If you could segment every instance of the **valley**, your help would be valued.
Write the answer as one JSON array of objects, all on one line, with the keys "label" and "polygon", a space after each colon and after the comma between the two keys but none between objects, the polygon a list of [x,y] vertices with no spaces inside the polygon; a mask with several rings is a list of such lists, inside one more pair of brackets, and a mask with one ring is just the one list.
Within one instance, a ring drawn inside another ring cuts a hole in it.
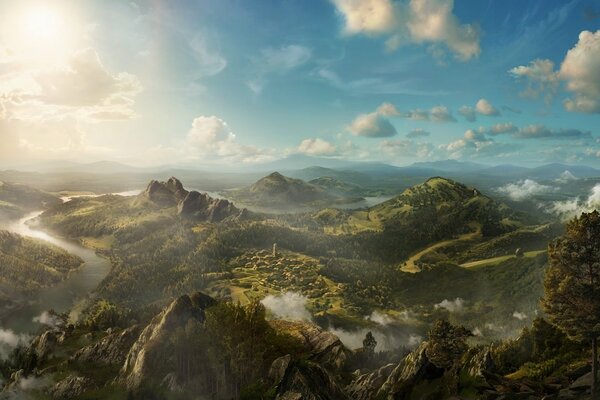
[{"label": "valley", "polygon": [[[269,364],[293,349],[317,364],[301,372],[303,379],[316,379],[314,368],[328,368],[341,376],[334,378],[338,397],[371,390],[362,381],[386,362],[397,363],[422,351],[436,321],[444,320],[475,332],[468,343],[473,346],[492,346],[521,337],[538,318],[539,300],[543,295],[543,276],[547,264],[546,243],[562,233],[562,224],[547,216],[513,208],[475,188],[441,176],[431,177],[379,203],[358,209],[337,207],[340,198],[326,193],[333,187],[346,193],[367,194],[356,184],[343,186],[327,178],[308,184],[271,173],[261,185],[246,193],[263,193],[266,197],[252,197],[253,207],[189,189],[176,178],[149,181],[145,190],[106,195],[86,193],[70,188],[59,195],[67,201],[51,203],[44,212],[26,215],[7,227],[18,233],[48,241],[81,258],[83,272],[40,292],[39,301],[2,320],[3,328],[25,333],[41,328],[34,318],[46,310],[54,323],[28,346],[16,348],[25,358],[35,356],[37,365],[45,367],[55,383],[52,390],[86,394],[89,399],[114,389],[117,397],[138,393],[143,399],[144,387],[156,393],[172,386],[155,387],[156,379],[131,366],[138,345],[147,351],[176,352],[176,337],[156,332],[170,308],[182,325],[181,340],[190,340],[188,329],[210,329],[203,318],[228,318],[227,313],[262,308],[268,334],[281,336],[283,348],[268,350],[257,362]],[[316,349],[301,350],[297,340],[314,334],[336,344],[339,353],[325,357],[345,357],[333,366],[314,359]],[[219,385],[206,375],[203,382],[186,380],[203,372],[189,370],[177,378],[223,396],[240,390],[230,386],[232,375]],[[366,332],[371,332],[378,345],[378,357],[366,362],[360,348]],[[200,311],[187,311],[174,303],[198,291]],[[269,369],[264,366],[238,376],[268,384],[269,380],[258,376]],[[342,371],[357,362],[366,375],[355,380]],[[183,328],[190,315],[203,315],[197,328]],[[293,204],[293,212],[285,211],[286,196],[308,202]],[[44,335],[55,335],[51,346],[41,350]],[[209,337],[201,340],[202,346],[223,346]],[[148,335],[164,338],[146,349]],[[90,362],[106,364],[106,369],[91,369]],[[162,368],[148,363],[147,372],[153,374]],[[213,315],[213,301],[226,307]],[[307,198],[296,194],[299,187],[308,190]],[[274,178],[277,189],[265,189]],[[213,359],[211,368],[218,368],[220,361]],[[120,354],[116,359],[105,359],[108,354]],[[290,390],[281,382],[278,392]],[[221,321],[211,329],[224,329]],[[116,386],[105,380],[115,378]],[[312,384],[302,390],[313,391]]]}]

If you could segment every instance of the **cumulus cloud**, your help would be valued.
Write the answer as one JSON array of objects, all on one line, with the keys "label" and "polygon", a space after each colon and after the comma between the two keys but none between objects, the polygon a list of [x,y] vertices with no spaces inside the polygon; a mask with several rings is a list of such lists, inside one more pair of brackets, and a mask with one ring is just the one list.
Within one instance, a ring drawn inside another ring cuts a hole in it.
[{"label": "cumulus cloud", "polygon": [[439,146],[439,149],[445,152],[448,158],[455,159],[460,159],[469,156],[473,157],[492,156],[502,156],[506,154],[509,154],[514,151],[514,146],[510,144],[499,143],[485,136],[485,130],[480,129],[476,130],[469,129],[464,133],[463,137],[448,144],[443,144]]},{"label": "cumulus cloud", "polygon": [[584,31],[580,33],[579,40],[575,46],[568,51],[561,65],[560,72],[560,77],[566,81],[567,89],[574,93],[574,98],[567,99],[564,103],[566,110],[587,113],[600,113],[600,29],[594,33],[589,31]]},{"label": "cumulus cloud", "polygon": [[482,98],[482,99],[478,100],[476,104],[475,109],[479,114],[483,115],[492,116],[496,116],[500,115],[500,112],[487,100]]},{"label": "cumulus cloud", "polygon": [[478,27],[471,24],[462,24],[453,13],[454,0],[413,0],[405,1],[379,0],[332,0],[338,11],[343,17],[345,22],[344,31],[347,35],[362,34],[370,36],[387,36],[386,46],[389,50],[393,50],[406,43],[425,44],[432,46],[431,51],[434,55],[443,53],[443,46],[451,51],[459,61],[466,61],[478,56],[480,52],[480,35]]},{"label": "cumulus cloud", "polygon": [[551,186],[541,184],[531,179],[526,179],[514,183],[510,183],[498,188],[497,192],[507,195],[511,199],[517,201],[522,201],[540,194],[548,193],[557,190]]},{"label": "cumulus cloud", "polygon": [[355,136],[361,136],[373,138],[389,137],[397,135],[397,129],[392,125],[390,121],[383,116],[376,113],[370,113],[368,114],[361,114],[353,121],[349,129]]},{"label": "cumulus cloud", "polygon": [[477,115],[492,116],[497,116],[501,115],[500,111],[495,107],[487,100],[481,97],[476,103],[474,107],[468,106],[465,105],[459,108],[459,114],[463,116],[467,121],[472,122],[476,121]]},{"label": "cumulus cloud", "polygon": [[406,137],[411,138],[417,138],[430,136],[430,132],[420,128],[416,128],[418,129],[411,130],[408,134],[407,132]]},{"label": "cumulus cloud", "polygon": [[562,62],[559,70],[555,72],[553,61],[536,59],[526,66],[518,66],[509,70],[510,74],[520,80],[526,80],[527,86],[523,94],[532,97],[537,97],[543,93],[547,103],[551,100],[561,81],[565,82],[567,91],[571,92],[572,96],[564,101],[564,106],[567,111],[586,113],[600,113],[600,30],[595,32],[582,31],[575,46],[568,51]]},{"label": "cumulus cloud", "polygon": [[109,72],[104,66],[95,50],[88,48],[73,55],[65,68],[56,69],[33,75],[34,80],[39,86],[39,93],[32,96],[36,99],[48,104],[75,106],[98,106],[113,107],[126,105],[131,103],[131,98],[141,91],[142,87],[138,79],[133,75],[124,72],[115,74]]},{"label": "cumulus cloud", "polygon": [[434,309],[444,309],[450,312],[459,312],[463,310],[464,308],[465,302],[462,298],[458,297],[456,299],[452,300],[445,299],[443,300],[439,303],[434,305]]},{"label": "cumulus cloud", "polygon": [[515,78],[526,82],[526,89],[520,93],[525,97],[536,98],[543,96],[546,103],[549,103],[555,95],[559,85],[559,74],[554,69],[554,64],[551,60],[543,59],[535,59],[527,65],[514,67],[508,72]]},{"label": "cumulus cloud", "polygon": [[265,158],[270,158],[266,152],[254,146],[244,145],[237,142],[236,136],[225,121],[215,116],[199,116],[193,120],[191,128],[187,135],[185,149],[191,157],[202,157],[207,161],[211,159],[238,160],[246,162],[251,162],[260,161]]},{"label": "cumulus cloud", "polygon": [[456,120],[449,109],[445,106],[435,106],[428,110],[421,110],[419,109],[411,110],[403,114],[404,118],[417,121],[429,121],[441,123],[446,122],[456,122]]},{"label": "cumulus cloud", "polygon": [[308,298],[297,292],[284,292],[278,295],[267,295],[261,302],[264,306],[278,318],[283,319],[290,320],[311,321],[312,317],[306,306]]},{"label": "cumulus cloud", "polygon": [[590,194],[585,198],[576,198],[569,200],[552,202],[547,209],[548,212],[558,215],[561,219],[566,220],[577,217],[584,212],[590,212],[594,210],[600,210],[600,184],[596,184],[591,190]]},{"label": "cumulus cloud", "polygon": [[393,104],[384,103],[379,106],[375,112],[358,115],[348,128],[353,135],[374,138],[378,138],[395,136],[398,133],[396,129],[386,117],[391,116],[395,116],[400,114]]},{"label": "cumulus cloud", "polygon": [[335,145],[327,141],[320,138],[309,138],[303,140],[298,147],[298,151],[305,154],[322,156],[325,155],[332,155],[336,153],[337,149]]},{"label": "cumulus cloud", "polygon": [[518,127],[511,123],[501,123],[493,125],[485,132],[491,135],[499,135],[503,134],[514,133],[518,131]]}]

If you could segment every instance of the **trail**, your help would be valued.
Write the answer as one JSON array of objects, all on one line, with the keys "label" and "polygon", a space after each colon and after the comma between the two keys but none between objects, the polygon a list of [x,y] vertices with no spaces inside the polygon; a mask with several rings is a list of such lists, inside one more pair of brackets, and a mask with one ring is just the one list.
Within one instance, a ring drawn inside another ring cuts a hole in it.
[{"label": "trail", "polygon": [[415,273],[420,272],[420,268],[416,266],[416,262],[420,259],[426,254],[437,249],[441,248],[460,241],[464,241],[471,240],[475,238],[481,234],[481,226],[477,225],[475,231],[461,235],[455,239],[451,239],[436,243],[430,246],[411,256],[404,264],[401,268],[401,271],[411,273]]},{"label": "trail", "polygon": [[[472,268],[489,265],[494,265],[509,259],[516,257],[513,255],[507,255],[485,259],[473,261],[461,264],[460,266],[464,268]],[[538,250],[534,251],[524,252],[524,257],[534,257],[540,254],[545,252],[547,250]]]}]

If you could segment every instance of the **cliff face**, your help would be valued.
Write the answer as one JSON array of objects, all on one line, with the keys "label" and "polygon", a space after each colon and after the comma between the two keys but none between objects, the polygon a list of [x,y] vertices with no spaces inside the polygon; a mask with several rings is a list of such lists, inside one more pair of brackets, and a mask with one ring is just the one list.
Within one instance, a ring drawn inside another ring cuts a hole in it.
[{"label": "cliff face", "polygon": [[203,323],[205,318],[204,309],[214,303],[214,299],[202,294],[190,296],[184,295],[175,300],[164,310],[156,316],[152,320],[142,331],[139,337],[133,344],[126,357],[117,381],[124,384],[129,389],[137,389],[145,383],[161,382],[168,378],[169,372],[167,367],[169,363],[168,355],[172,354],[170,336],[177,328],[186,326],[189,320],[195,320]]},{"label": "cliff face", "polygon": [[186,218],[192,218],[212,222],[219,222],[228,217],[241,215],[241,211],[236,208],[232,203],[224,199],[213,199],[205,193],[201,193],[197,191],[187,191],[176,177],[172,177],[165,182],[153,180],[149,183],[145,191],[139,195],[160,207],[177,207],[177,214]]}]

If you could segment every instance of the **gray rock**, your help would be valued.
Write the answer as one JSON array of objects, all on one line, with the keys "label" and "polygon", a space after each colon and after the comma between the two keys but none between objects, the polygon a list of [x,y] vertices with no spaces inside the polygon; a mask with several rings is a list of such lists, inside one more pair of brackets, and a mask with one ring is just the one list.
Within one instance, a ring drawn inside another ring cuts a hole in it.
[{"label": "gray rock", "polygon": [[132,345],[139,336],[140,330],[140,326],[134,326],[119,332],[115,332],[108,335],[96,343],[92,345],[84,347],[77,352],[72,358],[77,361],[108,365],[121,365],[123,364]]},{"label": "gray rock", "polygon": [[69,375],[68,377],[58,382],[51,388],[49,392],[52,398],[59,400],[78,399],[82,393],[97,388],[96,384],[91,379],[73,375]]}]

